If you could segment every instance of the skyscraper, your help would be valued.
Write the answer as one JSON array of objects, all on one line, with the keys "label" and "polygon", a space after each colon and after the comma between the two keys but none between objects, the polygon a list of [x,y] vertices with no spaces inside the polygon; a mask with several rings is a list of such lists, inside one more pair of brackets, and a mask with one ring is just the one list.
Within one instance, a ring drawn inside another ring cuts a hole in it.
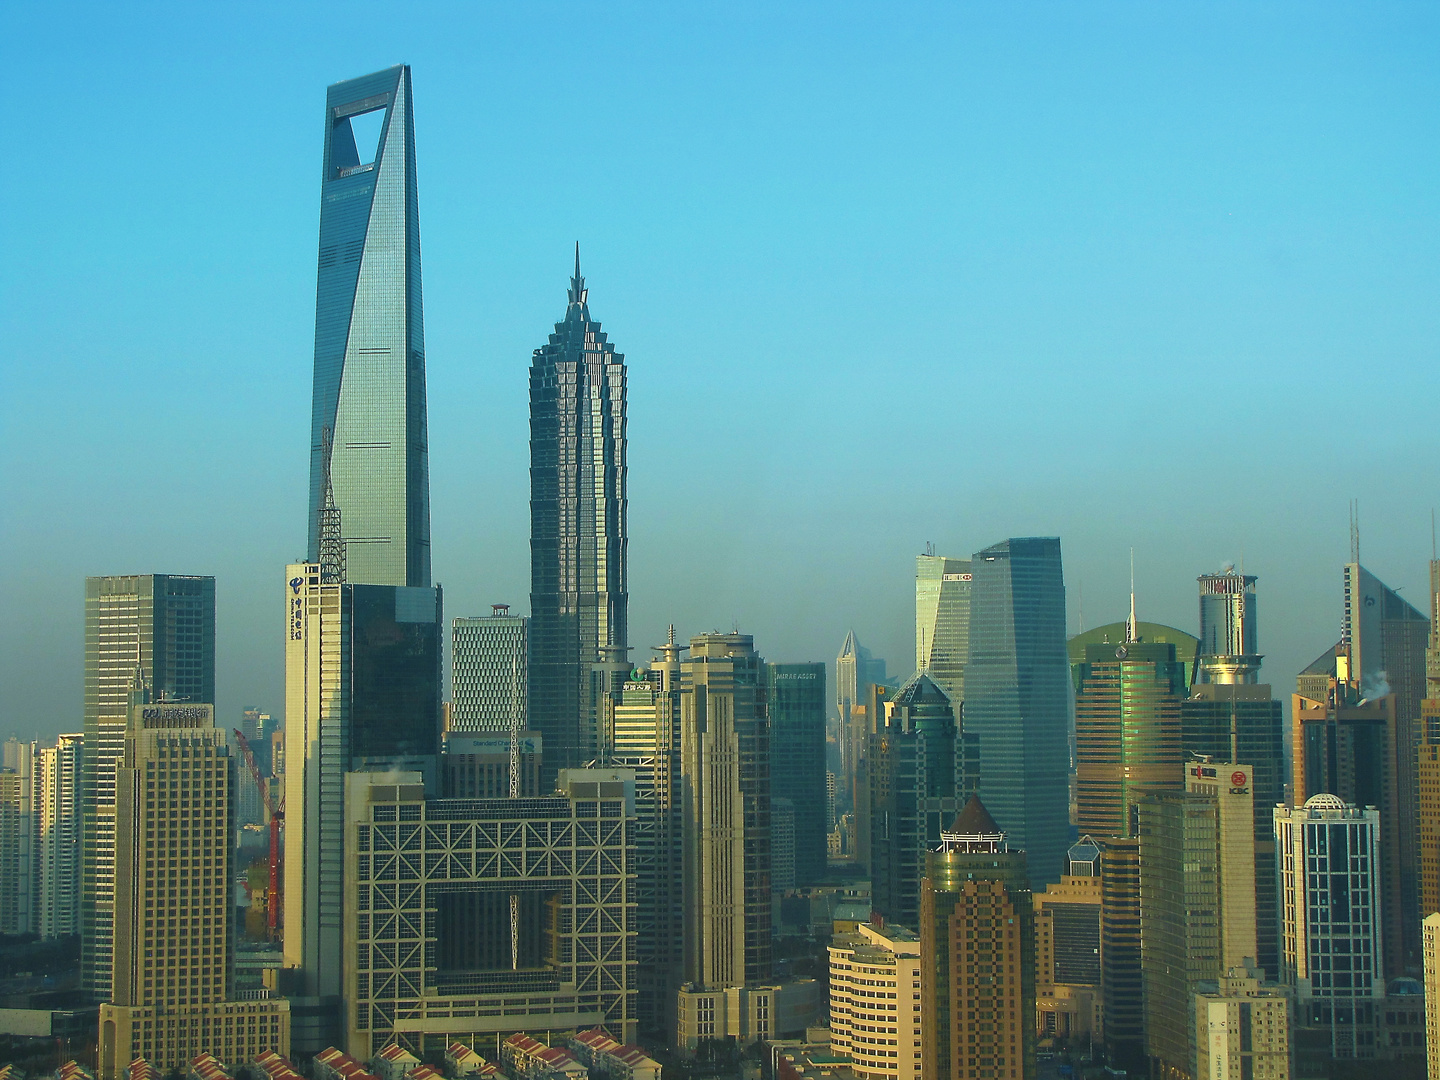
[{"label": "skyscraper", "polygon": [[403,65],[329,86],[326,102],[318,265],[308,514],[309,562],[322,562],[321,525],[328,476],[344,542],[347,580],[357,583],[427,587],[431,580],[426,385],[416,167],[410,67]]},{"label": "skyscraper", "polygon": [[565,315],[546,345],[534,351],[530,375],[531,465],[531,525],[530,726],[543,733],[547,771],[581,765],[597,753],[599,709],[591,667],[602,660],[624,667],[628,644],[626,369],[624,359],[590,315],[578,249]]},{"label": "skyscraper", "polygon": [[1307,798],[1303,807],[1278,806],[1274,810],[1281,871],[1283,981],[1295,991],[1297,1000],[1296,1076],[1327,1075],[1330,1060],[1377,1057],[1376,1039],[1385,995],[1380,876],[1380,815],[1374,808],[1360,809],[1332,794],[1324,793]]},{"label": "skyscraper", "polygon": [[4,756],[6,764],[0,771],[0,934],[15,935],[34,933],[35,835],[36,811],[34,785],[37,744],[12,739],[6,741]]},{"label": "skyscraper", "polygon": [[916,654],[915,670],[926,673],[951,699],[959,719],[960,705],[964,698],[964,676],[969,647],[971,585],[971,561],[926,554],[916,557]]},{"label": "skyscraper", "polygon": [[83,749],[83,734],[60,734],[55,747],[41,748],[36,761],[35,800],[37,807],[36,842],[36,931],[43,939],[78,933],[81,896],[81,818],[80,785]]},{"label": "skyscraper", "polygon": [[228,1061],[247,1061],[265,1050],[289,1054],[289,1003],[283,999],[233,1001],[233,967],[231,850],[237,775],[224,730],[215,727],[213,706],[207,703],[155,704],[144,690],[136,691],[122,759],[117,768],[117,810],[113,985],[110,1002],[101,1006],[99,1059],[101,1080],[118,1080],[134,1058],[144,1058],[164,1074],[179,1069],[201,1052],[213,1052]]},{"label": "skyscraper", "polygon": [[1180,705],[1185,692],[1185,670],[1173,642],[1147,641],[1130,626],[1123,642],[1086,645],[1083,661],[1075,665],[1077,824],[1081,831],[1097,836],[1132,836],[1131,806],[1147,795],[1164,790],[1179,790],[1183,784],[1180,733]]},{"label": "skyscraper", "polygon": [[1284,740],[1281,702],[1274,700],[1271,686],[1256,682],[1262,657],[1258,654],[1255,579],[1228,571],[1199,577],[1201,631],[1195,681],[1181,705],[1181,746],[1186,753],[1211,757],[1216,761],[1249,762],[1253,789],[1257,952],[1258,966],[1273,976],[1279,969],[1273,806],[1285,799]]},{"label": "skyscraper", "polygon": [[823,878],[826,870],[828,824],[825,817],[825,774],[826,664],[818,663],[770,663],[766,664],[767,706],[770,728],[770,772],[772,797],[788,799],[794,807],[794,871],[796,885],[812,885]]},{"label": "skyscraper", "polygon": [[978,798],[973,796],[929,856],[921,892],[922,1024],[923,1076],[944,1080],[977,1080],[982,1077],[1009,1080],[1032,1080],[1036,1077],[1034,911],[1024,852],[1010,849],[1005,835]]},{"label": "skyscraper", "polygon": [[972,579],[969,652],[965,676],[964,730],[978,739],[978,792],[1012,842],[1026,853],[1032,884],[1038,889],[1061,878],[1069,839],[1068,772],[1069,703],[1068,670],[1065,637],[1065,598],[1059,538],[1012,538],[976,553],[971,560]]},{"label": "skyscraper", "polygon": [[109,997],[114,889],[115,767],[123,751],[131,689],[139,678],[158,699],[213,703],[215,696],[215,578],[166,575],[87,577],[85,608],[84,746],[81,801],[83,817],[81,907],[82,985],[101,1001]]},{"label": "skyscraper", "polygon": [[[836,680],[835,695],[840,764],[836,812],[840,818],[849,812],[852,821],[863,816],[865,791],[867,784],[866,758],[870,736],[882,720],[880,714],[886,694],[886,665],[883,659],[875,658],[851,630],[847,634],[836,660]],[[859,844],[861,860],[868,860],[868,852],[862,840]]]},{"label": "skyscraper", "polygon": [[452,707],[450,730],[457,732],[506,732],[517,717],[520,727],[526,726],[528,647],[528,619],[510,615],[508,605],[494,605],[492,616],[455,618],[452,629]]},{"label": "skyscraper", "polygon": [[426,772],[433,782],[440,745],[442,597],[439,587],[407,587],[327,581],[320,562],[287,566],[285,586],[287,608],[286,697],[284,953],[297,1003],[294,1034],[297,1048],[311,1053],[339,1039],[338,1010],[342,984],[342,895],[347,857],[344,819],[346,774],[352,771],[407,768]]}]

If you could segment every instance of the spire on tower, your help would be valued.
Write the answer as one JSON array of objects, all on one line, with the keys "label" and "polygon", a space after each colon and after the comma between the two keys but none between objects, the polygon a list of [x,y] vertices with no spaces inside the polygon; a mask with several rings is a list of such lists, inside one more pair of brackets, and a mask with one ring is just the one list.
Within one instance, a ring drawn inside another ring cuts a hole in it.
[{"label": "spire on tower", "polygon": [[1134,642],[1138,640],[1138,625],[1136,615],[1134,573],[1134,551],[1132,547],[1130,554],[1130,610],[1126,628],[1126,642]]},{"label": "spire on tower", "polygon": [[568,293],[569,311],[572,312],[578,309],[582,318],[588,319],[588,310],[587,303],[588,291],[585,286],[585,282],[581,273],[579,249],[579,244],[577,240],[575,247],[575,270]]}]

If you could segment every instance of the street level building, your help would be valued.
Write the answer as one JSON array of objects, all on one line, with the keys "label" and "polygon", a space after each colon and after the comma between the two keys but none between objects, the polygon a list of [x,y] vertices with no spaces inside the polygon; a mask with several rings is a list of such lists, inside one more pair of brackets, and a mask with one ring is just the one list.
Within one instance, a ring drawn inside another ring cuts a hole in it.
[{"label": "street level building", "polygon": [[452,708],[449,730],[460,733],[479,732],[508,732],[518,717],[521,728],[525,726],[527,709],[528,619],[510,615],[508,605],[494,605],[492,616],[456,618],[452,627]]},{"label": "street level building", "polygon": [[922,1071],[925,1078],[1023,1080],[1036,1077],[1035,974],[1033,907],[1024,852],[1009,850],[1005,835],[977,797],[972,797],[929,859],[922,889],[921,937],[922,975]]},{"label": "street level building", "polygon": [[965,671],[964,732],[977,738],[979,793],[1013,844],[1024,851],[1036,888],[1059,880],[1065,865],[1065,851],[1069,841],[1069,738],[1070,700],[1065,635],[1065,597],[1059,538],[1011,538],[972,555],[969,652]]},{"label": "street level building", "polygon": [[81,779],[82,845],[80,930],[82,986],[100,1001],[109,999],[115,876],[115,769],[123,753],[131,690],[138,675],[157,700],[215,702],[215,578],[168,575],[130,575],[86,578],[85,595],[84,752]]},{"label": "street level building", "polygon": [[162,1073],[182,1068],[201,1052],[224,1054],[227,1061],[248,1061],[261,1052],[289,1053],[289,1003],[282,998],[236,1002],[233,998],[233,957],[230,856],[237,776],[224,731],[215,726],[212,704],[152,702],[142,688],[135,694],[123,756],[117,768],[115,931],[112,997],[100,1010],[100,1080],[120,1080],[125,1066],[141,1057]]},{"label": "street level building", "polygon": [[626,369],[624,359],[591,316],[577,248],[566,311],[547,344],[534,351],[530,375],[531,523],[530,726],[541,732],[546,744],[546,784],[558,768],[577,767],[595,758],[599,748],[600,699],[592,682],[592,665],[614,660],[623,679],[628,645]]},{"label": "street level building", "polygon": [[848,1054],[851,1067],[857,1075],[882,1080],[919,1080],[922,1063],[921,1007],[923,958],[918,937],[906,928],[884,923],[861,923],[854,932],[833,937],[829,946],[830,1024],[830,1048],[835,1054]]}]

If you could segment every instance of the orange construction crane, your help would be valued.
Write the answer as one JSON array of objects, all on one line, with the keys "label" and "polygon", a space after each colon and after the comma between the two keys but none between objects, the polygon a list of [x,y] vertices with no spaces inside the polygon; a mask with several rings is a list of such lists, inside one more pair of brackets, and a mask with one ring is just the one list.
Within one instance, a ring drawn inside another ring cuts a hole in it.
[{"label": "orange construction crane", "polygon": [[281,902],[279,868],[280,845],[279,833],[283,818],[285,800],[283,795],[277,803],[269,786],[261,774],[248,741],[240,730],[232,729],[246,763],[256,783],[263,802],[269,815],[269,874],[267,904],[267,917],[269,934],[272,940],[280,940],[280,906]]}]

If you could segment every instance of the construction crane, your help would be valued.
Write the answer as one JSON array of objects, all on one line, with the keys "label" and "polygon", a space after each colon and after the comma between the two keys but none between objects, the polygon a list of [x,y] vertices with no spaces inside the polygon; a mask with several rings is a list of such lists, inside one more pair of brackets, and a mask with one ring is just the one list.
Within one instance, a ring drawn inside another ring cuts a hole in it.
[{"label": "construction crane", "polygon": [[269,870],[267,904],[267,916],[268,930],[271,940],[279,940],[280,932],[279,833],[283,821],[284,801],[283,795],[277,803],[269,786],[261,774],[248,741],[240,730],[232,729],[246,763],[256,783],[263,803],[269,815]]}]

